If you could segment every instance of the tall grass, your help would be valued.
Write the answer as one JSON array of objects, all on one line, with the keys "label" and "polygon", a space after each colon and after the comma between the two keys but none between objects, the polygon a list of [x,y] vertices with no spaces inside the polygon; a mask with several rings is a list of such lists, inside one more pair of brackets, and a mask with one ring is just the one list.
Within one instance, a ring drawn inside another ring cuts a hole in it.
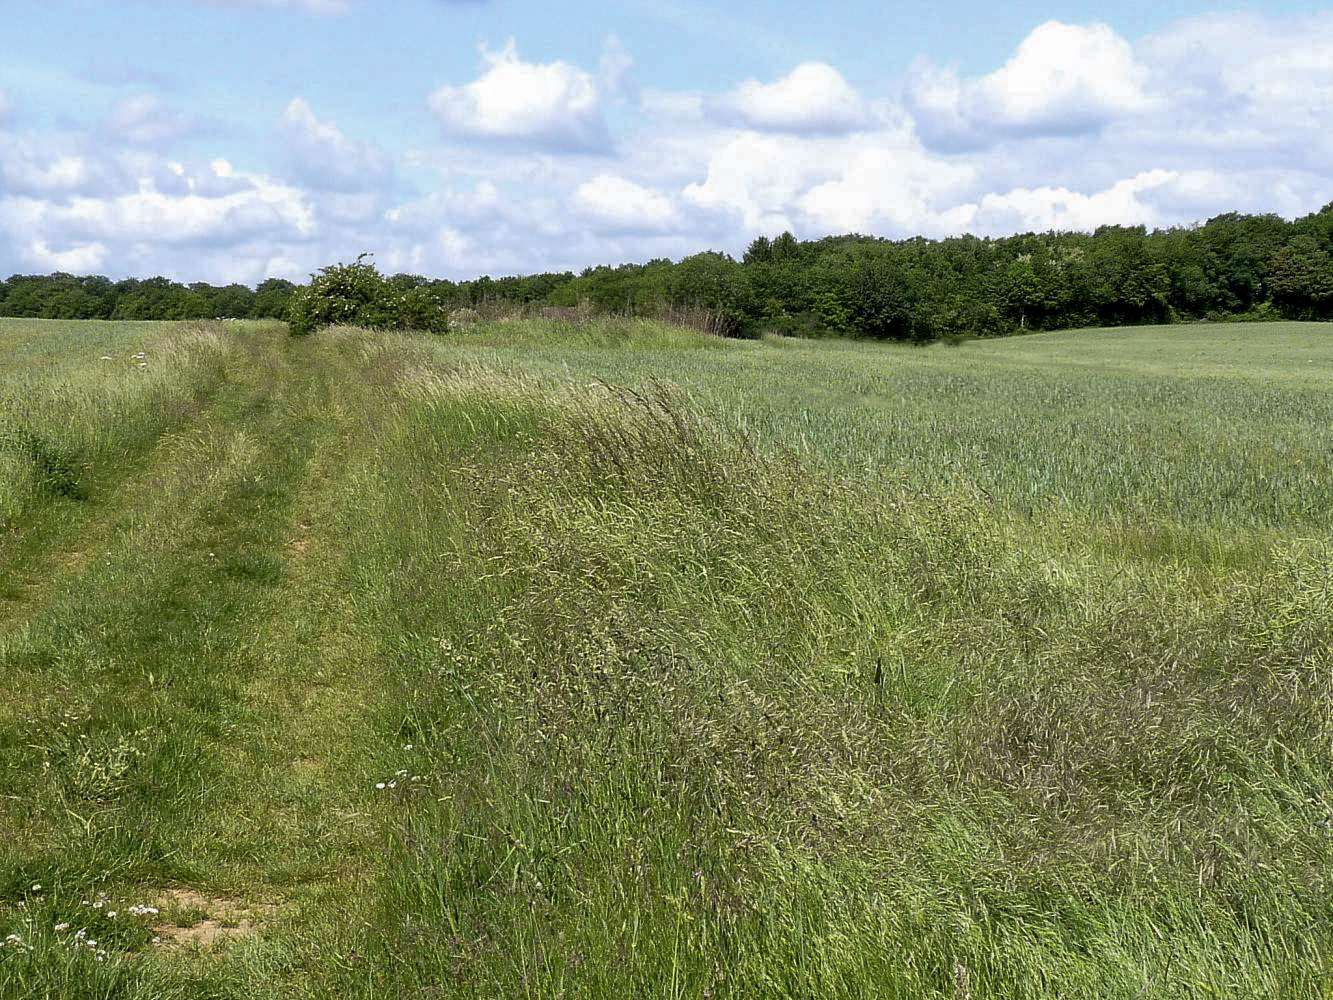
[{"label": "tall grass", "polygon": [[58,323],[29,322],[8,324],[5,338],[12,360],[0,379],[0,525],[18,518],[28,505],[50,495],[77,500],[87,495],[89,477],[95,468],[117,464],[147,447],[166,429],[198,410],[200,404],[225,377],[233,346],[219,324],[196,324],[186,328],[155,324],[90,324],[94,329],[76,328],[72,337]]},{"label": "tall grass", "polygon": [[[378,947],[386,982],[405,992],[447,984],[464,995],[1106,996],[1319,995],[1327,982],[1328,896],[1319,872],[1327,865],[1330,616],[1327,544],[1283,544],[1243,571],[1202,558],[1113,558],[1090,517],[1034,520],[976,487],[923,491],[909,481],[851,482],[730,432],[659,384],[560,397],[485,376],[431,396],[414,389],[376,459],[395,473],[358,544],[361,580],[404,687],[391,721],[421,777],[388,796],[397,850],[379,888]],[[393,525],[409,523],[416,535],[407,561]]]},{"label": "tall grass", "polygon": [[723,337],[705,324],[666,323],[640,319],[598,316],[578,317],[557,322],[533,317],[513,316],[500,321],[465,324],[450,333],[447,343],[477,347],[513,348],[553,346],[602,350],[609,348],[632,348],[636,350],[705,348],[722,349],[729,346]]},{"label": "tall grass", "polygon": [[570,375],[636,386],[657,377],[669,381],[770,448],[789,448],[845,477],[903,480],[922,490],[980,488],[1007,509],[1082,513],[1099,522],[1150,522],[1222,531],[1321,527],[1333,502],[1333,394],[1328,391],[1333,361],[1333,335],[1328,324],[1275,324],[1242,341],[1225,332],[1176,327],[1049,334],[926,349],[830,342],[726,343],[723,363],[703,364],[691,354],[651,351],[604,352],[560,345],[478,350],[443,340],[437,348],[445,358],[471,358],[558,378]]}]

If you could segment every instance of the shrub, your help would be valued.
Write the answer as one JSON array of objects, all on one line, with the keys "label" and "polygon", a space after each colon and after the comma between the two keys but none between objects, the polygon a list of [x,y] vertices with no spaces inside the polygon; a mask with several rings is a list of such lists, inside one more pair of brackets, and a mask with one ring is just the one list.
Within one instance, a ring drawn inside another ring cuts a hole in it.
[{"label": "shrub", "polygon": [[399,325],[407,329],[424,330],[436,333],[446,332],[450,326],[450,303],[437,289],[424,285],[411,289],[397,297],[396,303]]},{"label": "shrub", "polygon": [[350,264],[339,263],[322,268],[318,274],[312,275],[310,283],[297,291],[291,302],[288,315],[289,331],[294,336],[307,335],[323,327],[336,324],[352,325],[373,329],[384,329],[399,325],[396,305],[397,295],[368,259],[372,254],[362,253]]}]

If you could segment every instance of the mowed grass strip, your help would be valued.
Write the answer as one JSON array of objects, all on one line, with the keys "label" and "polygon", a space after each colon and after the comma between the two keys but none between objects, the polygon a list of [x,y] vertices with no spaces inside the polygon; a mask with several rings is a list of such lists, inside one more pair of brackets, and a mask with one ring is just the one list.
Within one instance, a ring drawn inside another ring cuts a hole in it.
[{"label": "mowed grass strip", "polygon": [[[374,771],[366,759],[367,727],[384,678],[348,636],[331,582],[344,526],[323,521],[325,494],[347,456],[364,449],[365,408],[358,380],[318,347],[289,342],[282,327],[246,330],[237,336],[227,378],[202,411],[160,437],[143,463],[127,462],[123,481],[93,472],[98,492],[121,490],[124,502],[90,500],[89,517],[72,505],[48,504],[10,527],[34,567],[49,562],[40,541],[95,553],[48,594],[24,603],[28,618],[11,623],[0,644],[6,688],[0,734],[5,749],[0,775],[0,893],[16,932],[74,945],[77,931],[101,942],[104,956],[91,949],[82,964],[5,961],[0,970],[4,995],[89,995],[171,981],[257,982],[263,975],[243,958],[247,949],[279,947],[284,927],[332,919],[340,894],[364,879],[375,842],[367,814]],[[236,959],[205,972],[179,970],[178,936],[162,920],[197,924],[249,912],[247,941],[220,941]],[[197,901],[190,913],[170,902],[182,897]],[[130,906],[162,910],[133,916]]]}]

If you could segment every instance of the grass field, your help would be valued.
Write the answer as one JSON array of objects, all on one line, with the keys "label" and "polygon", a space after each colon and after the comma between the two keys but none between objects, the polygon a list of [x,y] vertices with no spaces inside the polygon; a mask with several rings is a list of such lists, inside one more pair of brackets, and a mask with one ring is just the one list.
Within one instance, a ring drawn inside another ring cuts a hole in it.
[{"label": "grass field", "polygon": [[488,324],[448,341],[335,330],[293,341],[279,324],[83,324],[5,320],[0,335],[0,997],[1249,997],[1333,997],[1333,326],[1293,324],[1076,331],[928,349],[797,341],[727,342],[643,323]]}]

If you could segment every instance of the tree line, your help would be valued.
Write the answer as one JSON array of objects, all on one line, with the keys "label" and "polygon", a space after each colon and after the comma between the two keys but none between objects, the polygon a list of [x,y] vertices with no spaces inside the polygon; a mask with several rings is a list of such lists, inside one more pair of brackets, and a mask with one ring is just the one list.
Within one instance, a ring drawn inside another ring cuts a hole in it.
[{"label": "tree line", "polygon": [[446,332],[461,312],[495,306],[683,319],[731,336],[757,336],[767,332],[810,337],[857,337],[918,342],[1067,327],[1238,319],[1333,319],[1333,203],[1291,222],[1274,215],[1227,213],[1195,226],[1148,231],[1143,226],[1104,226],[1092,232],[1026,233],[1002,238],[886,239],[851,234],[801,242],[790,233],[754,239],[739,261],[713,250],[683,258],[561,272],[455,282],[402,274],[384,278],[366,258],[324,268],[305,286],[270,278],[253,290],[243,285],[180,284],[161,278],[119,280],[63,274],[12,277],[0,284],[0,316],[121,319],[272,318],[291,320],[296,333],[334,322]]}]

